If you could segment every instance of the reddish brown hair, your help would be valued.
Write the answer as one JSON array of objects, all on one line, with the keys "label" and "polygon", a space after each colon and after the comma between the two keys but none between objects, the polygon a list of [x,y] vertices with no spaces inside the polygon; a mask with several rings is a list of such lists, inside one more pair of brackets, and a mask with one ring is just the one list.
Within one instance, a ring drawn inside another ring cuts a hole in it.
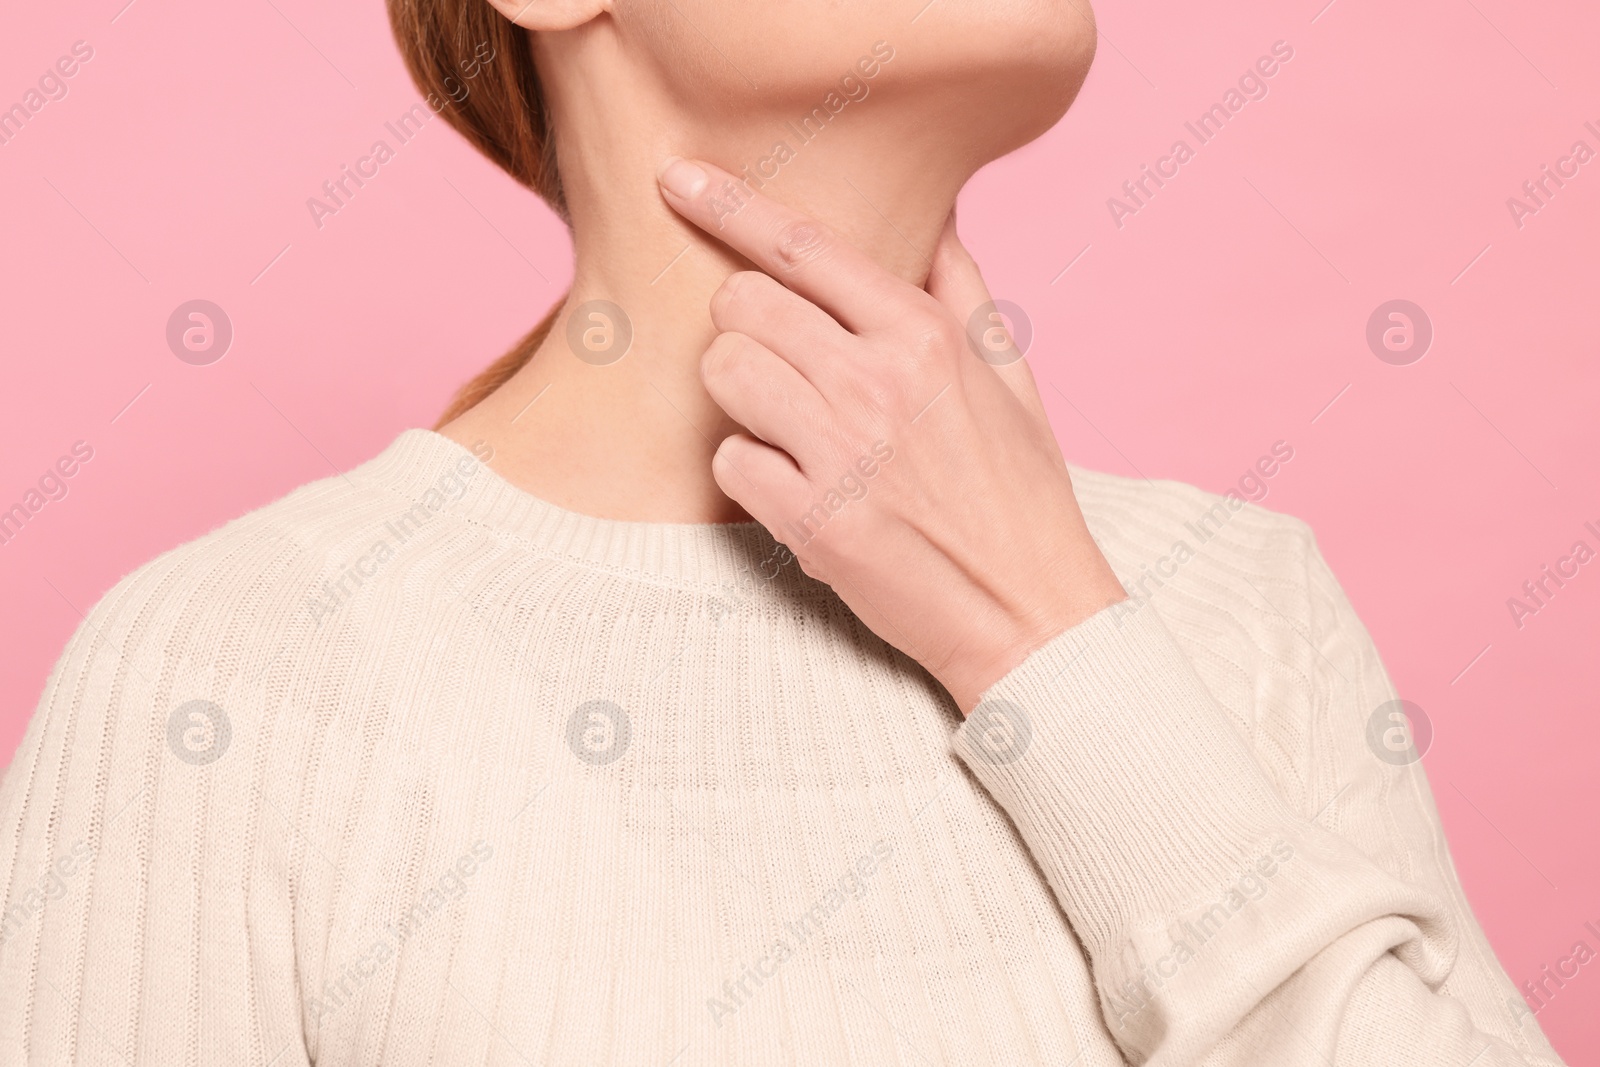
[{"label": "reddish brown hair", "polygon": [[[393,34],[415,84],[453,127],[500,167],[544,198],[565,219],[567,215],[544,98],[533,59],[529,35],[483,0],[386,0]],[[508,352],[462,387],[436,425],[443,426],[482,401],[525,365],[550,332],[563,302],[557,302],[539,323]]]}]

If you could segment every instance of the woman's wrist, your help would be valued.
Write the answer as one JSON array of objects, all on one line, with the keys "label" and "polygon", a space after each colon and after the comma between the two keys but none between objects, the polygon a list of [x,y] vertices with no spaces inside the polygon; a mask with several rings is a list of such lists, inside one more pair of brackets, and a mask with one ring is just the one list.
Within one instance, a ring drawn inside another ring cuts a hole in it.
[{"label": "woman's wrist", "polygon": [[1083,561],[1063,569],[1056,581],[1040,584],[1031,603],[1016,612],[1005,635],[996,641],[989,633],[975,634],[960,646],[966,651],[934,674],[952,696],[964,716],[969,716],[988,691],[1036,650],[1105,609],[1126,599],[1128,594],[1097,547],[1091,543]]}]

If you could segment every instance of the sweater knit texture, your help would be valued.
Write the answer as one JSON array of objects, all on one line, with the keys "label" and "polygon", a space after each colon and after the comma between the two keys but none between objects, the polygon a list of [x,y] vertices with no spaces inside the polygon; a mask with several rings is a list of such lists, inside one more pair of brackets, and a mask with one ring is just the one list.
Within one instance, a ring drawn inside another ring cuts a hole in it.
[{"label": "sweater knit texture", "polygon": [[651,525],[584,517],[529,496],[445,436],[411,429],[364,466],[304,487],[142,567],[104,596],[68,644],[0,787],[0,1064],[318,1065],[528,1064],[580,1067],[1028,1065],[1491,1065],[1559,1063],[1473,918],[1454,872],[1423,769],[1385,705],[1397,699],[1371,642],[1302,522],[1179,484],[1071,472],[1091,532],[1133,597],[1060,634],[996,684],[967,721],[931,676],[868,629],[757,525]]}]

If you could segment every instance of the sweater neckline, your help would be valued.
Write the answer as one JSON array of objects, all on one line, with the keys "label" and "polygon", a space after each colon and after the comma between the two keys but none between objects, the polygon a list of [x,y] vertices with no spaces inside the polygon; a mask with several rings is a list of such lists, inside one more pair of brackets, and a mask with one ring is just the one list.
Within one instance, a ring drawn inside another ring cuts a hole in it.
[{"label": "sweater neckline", "polygon": [[[350,473],[393,490],[407,499],[521,542],[541,554],[578,565],[649,582],[735,595],[749,594],[763,588],[789,592],[827,590],[827,586],[809,578],[760,523],[694,524],[656,523],[599,518],[560,507],[513,485],[463,445],[432,430],[417,428],[404,430],[382,453]],[[464,488],[451,480],[452,472]]]}]

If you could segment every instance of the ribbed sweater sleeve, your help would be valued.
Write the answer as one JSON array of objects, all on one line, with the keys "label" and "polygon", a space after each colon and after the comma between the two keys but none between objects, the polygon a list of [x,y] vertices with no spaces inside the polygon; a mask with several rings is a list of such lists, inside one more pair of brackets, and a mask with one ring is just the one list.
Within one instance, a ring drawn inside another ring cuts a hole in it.
[{"label": "ribbed sweater sleeve", "polygon": [[[1441,991],[1451,982],[1514,994],[1483,945],[1440,844],[1436,869],[1417,879],[1398,877],[1363,851],[1363,832],[1383,820],[1345,808],[1346,834],[1335,833],[1290,808],[1151,605],[1128,602],[1106,609],[1050,641],[996,684],[955,735],[955,749],[1012,819],[1037,860],[1089,954],[1106,1026],[1131,1063],[1244,1065],[1524,1064],[1556,1062],[1513,1047],[1518,1038],[1479,1030],[1465,1003]],[[1378,693],[1391,692],[1370,642],[1317,557],[1313,567],[1335,604],[1333,631],[1315,638],[1341,660],[1346,675],[1329,716],[1342,729],[1360,731]],[[1398,813],[1412,827],[1437,827],[1423,781],[1421,809]],[[1421,842],[1407,857],[1412,867],[1429,859]]]},{"label": "ribbed sweater sleeve", "polygon": [[292,908],[284,834],[266,829],[257,762],[212,759],[213,752],[253,749],[260,724],[237,718],[230,724],[182,698],[213,676],[218,655],[207,639],[220,631],[212,599],[177,587],[191,578],[171,554],[120,583],[84,620],[56,667],[0,787],[0,1064],[231,1064],[282,1067],[306,1063],[292,943]]}]

